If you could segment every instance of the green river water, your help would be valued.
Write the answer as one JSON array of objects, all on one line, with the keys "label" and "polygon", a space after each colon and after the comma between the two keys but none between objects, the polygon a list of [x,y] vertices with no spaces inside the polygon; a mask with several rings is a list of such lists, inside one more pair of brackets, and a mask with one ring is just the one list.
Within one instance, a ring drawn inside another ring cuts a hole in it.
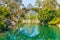
[{"label": "green river water", "polygon": [[[27,24],[20,24],[18,25],[18,29],[15,30],[14,32],[13,30],[9,30],[3,33],[0,33],[0,40],[60,40],[60,28],[57,27],[52,25],[44,25],[43,27],[42,25],[39,24],[30,24],[30,25]],[[28,37],[28,36],[24,35],[21,33],[20,28],[25,27],[26,26],[28,30],[28,28],[31,30],[31,29],[34,26],[36,27],[37,26],[39,31],[39,34],[36,36],[35,37]],[[28,27],[29,26],[29,27]]]}]

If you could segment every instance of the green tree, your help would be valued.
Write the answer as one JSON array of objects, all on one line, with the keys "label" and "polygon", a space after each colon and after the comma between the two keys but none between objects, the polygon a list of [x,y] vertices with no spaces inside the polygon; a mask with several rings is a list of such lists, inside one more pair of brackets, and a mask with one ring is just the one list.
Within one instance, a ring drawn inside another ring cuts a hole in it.
[{"label": "green tree", "polygon": [[7,7],[9,7],[11,11],[11,12],[15,13],[19,10],[22,3],[22,0],[2,0],[3,3],[7,4]]},{"label": "green tree", "polygon": [[8,13],[9,15],[10,13],[10,12],[8,8],[4,6],[0,6],[0,19],[4,19],[4,16],[5,18],[7,14],[8,16],[9,17]]},{"label": "green tree", "polygon": [[43,3],[43,7],[52,8],[50,9],[55,9],[57,5],[57,0],[44,0]]},{"label": "green tree", "polygon": [[39,13],[39,19],[41,22],[41,23],[45,24],[43,23],[48,23],[49,21],[55,17],[56,13],[56,12],[57,11],[46,8],[44,8],[40,10]]},{"label": "green tree", "polygon": [[6,26],[5,21],[7,17],[8,19],[9,15],[7,15],[11,13],[10,12],[8,8],[4,6],[0,6],[0,31],[6,27],[5,24]]}]

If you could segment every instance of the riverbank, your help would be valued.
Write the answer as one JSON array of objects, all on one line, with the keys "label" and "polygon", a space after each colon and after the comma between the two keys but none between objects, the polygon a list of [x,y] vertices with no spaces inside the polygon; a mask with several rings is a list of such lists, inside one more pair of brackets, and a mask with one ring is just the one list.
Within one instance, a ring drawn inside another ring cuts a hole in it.
[{"label": "riverbank", "polygon": [[39,23],[41,22],[37,19],[33,20],[27,19],[26,20],[22,20],[22,23]]}]

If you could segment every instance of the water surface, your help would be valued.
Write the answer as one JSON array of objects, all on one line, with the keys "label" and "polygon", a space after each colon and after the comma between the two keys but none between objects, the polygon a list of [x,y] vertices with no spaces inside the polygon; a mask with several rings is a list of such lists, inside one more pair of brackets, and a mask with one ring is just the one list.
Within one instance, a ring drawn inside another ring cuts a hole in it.
[{"label": "water surface", "polygon": [[[39,24],[19,24],[18,26],[19,28],[14,31],[12,30],[6,31],[8,32],[0,33],[0,40],[60,40],[60,28],[57,27],[52,25],[45,25],[43,26]],[[31,37],[25,35],[21,32],[20,28],[23,28],[29,30],[27,31],[31,33],[32,33],[33,27],[38,27],[38,30],[39,34],[35,36]],[[24,28],[24,27],[25,27],[26,28]]]}]

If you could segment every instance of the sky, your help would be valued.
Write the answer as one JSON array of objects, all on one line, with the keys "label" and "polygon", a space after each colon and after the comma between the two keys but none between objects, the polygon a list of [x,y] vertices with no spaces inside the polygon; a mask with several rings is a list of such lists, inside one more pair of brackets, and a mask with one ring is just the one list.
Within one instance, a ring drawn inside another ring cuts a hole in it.
[{"label": "sky", "polygon": [[60,0],[58,0],[58,3],[60,3]]},{"label": "sky", "polygon": [[[22,3],[26,6],[29,4],[35,5],[33,4],[37,1],[35,0],[23,0],[24,1]],[[58,3],[60,3],[60,0],[58,0]]]},{"label": "sky", "polygon": [[24,1],[22,3],[26,6],[29,4],[35,5],[33,4],[37,1],[35,0],[23,0]]}]

